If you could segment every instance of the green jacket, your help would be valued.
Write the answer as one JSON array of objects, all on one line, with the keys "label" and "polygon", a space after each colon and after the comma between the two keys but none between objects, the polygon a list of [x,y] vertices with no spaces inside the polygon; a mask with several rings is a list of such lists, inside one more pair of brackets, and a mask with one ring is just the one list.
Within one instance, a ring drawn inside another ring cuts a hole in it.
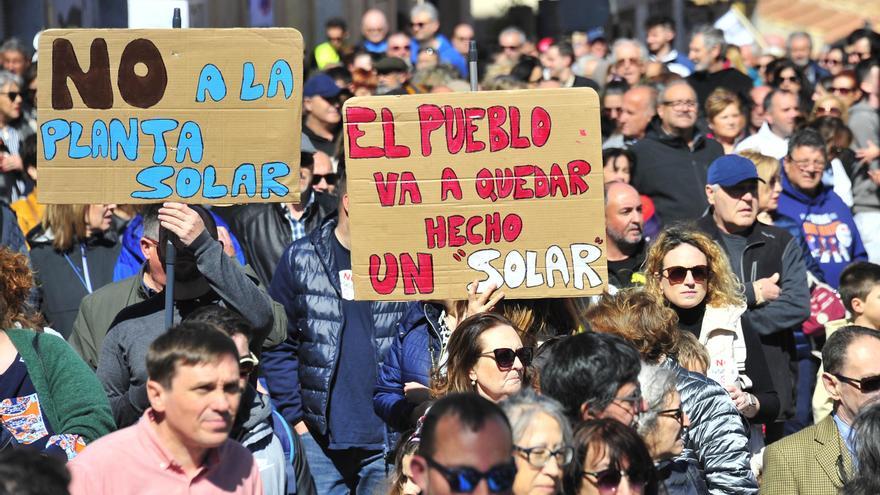
[{"label": "green jacket", "polygon": [[[68,340],[74,349],[93,370],[97,369],[99,356],[104,339],[117,315],[125,308],[144,301],[149,297],[143,286],[143,266],[136,275],[105,286],[84,298],[81,304]],[[287,336],[287,317],[283,306],[273,300],[272,305],[274,320],[269,335],[254,335],[251,348],[259,357],[261,348],[270,348],[282,342]],[[244,271],[258,286],[262,288],[255,273],[247,264]]]},{"label": "green jacket", "polygon": [[77,434],[89,443],[116,429],[108,400],[97,377],[62,338],[56,336],[24,329],[9,329],[6,333],[21,356],[39,398],[40,406],[56,434]]}]

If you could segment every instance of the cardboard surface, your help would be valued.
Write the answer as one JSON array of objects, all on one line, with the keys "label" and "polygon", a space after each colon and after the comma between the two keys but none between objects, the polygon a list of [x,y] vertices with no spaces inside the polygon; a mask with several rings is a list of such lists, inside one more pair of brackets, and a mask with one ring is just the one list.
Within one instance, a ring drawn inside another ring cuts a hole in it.
[{"label": "cardboard surface", "polygon": [[351,98],[344,105],[346,164],[350,202],[353,280],[356,300],[465,299],[468,283],[479,279],[478,292],[483,292],[490,283],[497,283],[509,298],[575,297],[601,293],[608,282],[604,248],[604,206],[598,95],[590,88]]},{"label": "cardboard surface", "polygon": [[48,30],[40,38],[38,165],[40,169],[40,201],[47,203],[146,203],[178,200],[195,204],[298,201],[300,132],[301,128],[303,43],[301,34],[292,28],[266,29]]}]

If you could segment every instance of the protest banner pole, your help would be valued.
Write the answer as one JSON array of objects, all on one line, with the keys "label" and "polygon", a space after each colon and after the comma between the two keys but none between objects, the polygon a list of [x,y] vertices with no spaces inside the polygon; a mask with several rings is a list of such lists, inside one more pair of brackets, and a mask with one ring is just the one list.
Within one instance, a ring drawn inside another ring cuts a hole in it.
[{"label": "protest banner pole", "polygon": [[[172,233],[168,232],[166,243],[165,272],[166,272],[165,298],[165,328],[169,330],[173,325],[174,293],[175,262],[176,264],[176,248],[172,240]],[[177,29],[181,28],[181,13],[180,8],[174,8],[172,23],[173,28]]]},{"label": "protest banner pole", "polygon": [[471,91],[478,91],[478,80],[477,57],[477,49],[475,40],[471,40],[469,44],[468,58],[469,68],[469,75]]}]

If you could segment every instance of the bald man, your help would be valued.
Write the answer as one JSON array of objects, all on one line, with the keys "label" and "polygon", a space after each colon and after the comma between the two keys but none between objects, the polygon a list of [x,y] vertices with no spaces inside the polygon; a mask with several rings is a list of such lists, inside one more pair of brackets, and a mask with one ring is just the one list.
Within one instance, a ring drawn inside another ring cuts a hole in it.
[{"label": "bald man", "polygon": [[361,22],[361,30],[363,38],[361,42],[361,47],[369,53],[377,57],[384,55],[387,49],[387,38],[389,30],[388,22],[384,12],[376,8],[367,10],[363,15]]},{"label": "bald man", "polygon": [[609,285],[620,288],[644,284],[644,277],[640,272],[646,253],[646,245],[643,234],[644,223],[642,203],[638,190],[623,182],[609,182],[605,187],[606,255],[608,263]]}]

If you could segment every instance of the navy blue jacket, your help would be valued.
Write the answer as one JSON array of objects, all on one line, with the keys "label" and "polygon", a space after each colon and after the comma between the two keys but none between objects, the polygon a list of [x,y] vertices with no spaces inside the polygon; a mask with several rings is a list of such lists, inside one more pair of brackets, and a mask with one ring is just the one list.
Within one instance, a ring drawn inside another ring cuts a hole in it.
[{"label": "navy blue jacket", "polygon": [[[326,435],[328,430],[328,406],[339,354],[340,335],[345,324],[343,315],[340,283],[331,241],[337,222],[337,215],[325,219],[320,228],[293,243],[284,253],[275,272],[269,292],[272,297],[284,306],[288,319],[288,335],[286,341],[263,353],[262,368],[277,408],[292,426],[303,419],[313,433]],[[403,314],[405,303],[374,302],[371,305],[375,332],[373,336],[376,362],[379,366],[395,335],[397,325]]]},{"label": "navy blue jacket", "polygon": [[438,326],[440,310],[436,305],[430,303],[414,302],[407,305],[405,314],[398,326],[398,331],[381,367],[380,365],[373,397],[374,409],[377,415],[382,418],[391,429],[401,432],[412,428],[411,415],[417,405],[407,401],[403,391],[406,382],[417,382],[429,387],[431,369],[438,365],[441,344]]}]

